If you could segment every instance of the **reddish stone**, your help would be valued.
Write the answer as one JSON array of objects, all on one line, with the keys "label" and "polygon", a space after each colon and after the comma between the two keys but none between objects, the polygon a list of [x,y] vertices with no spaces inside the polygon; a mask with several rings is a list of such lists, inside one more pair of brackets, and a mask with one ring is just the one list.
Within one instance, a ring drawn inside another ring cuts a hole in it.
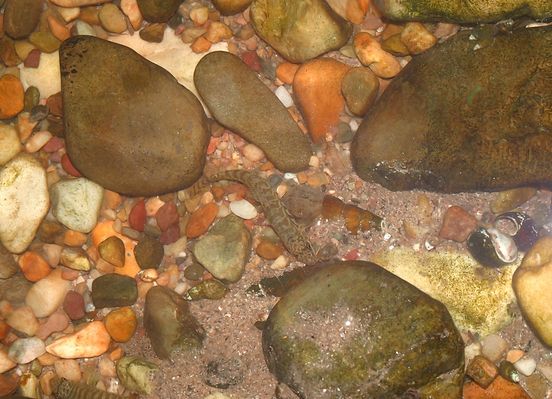
[{"label": "reddish stone", "polygon": [[463,394],[463,399],[530,399],[530,397],[523,389],[520,385],[509,381],[500,376],[498,376],[489,386],[488,388],[483,388],[474,382],[469,382],[464,385]]},{"label": "reddish stone", "polygon": [[186,227],[186,236],[189,238],[195,238],[200,236],[206,232],[216,217],[218,210],[218,206],[212,202],[205,205],[197,210],[191,214],[190,218]]},{"label": "reddish stone", "polygon": [[15,372],[0,374],[0,397],[6,397],[15,391],[19,385],[19,375]]},{"label": "reddish stone", "polygon": [[158,226],[163,232],[173,225],[178,223],[179,219],[179,215],[176,206],[174,202],[167,202],[162,206],[158,210],[155,215],[156,220]]},{"label": "reddish stone", "polygon": [[55,136],[51,136],[53,137],[41,148],[46,152],[51,153],[55,152],[64,147],[64,140],[59,137]]},{"label": "reddish stone", "polygon": [[24,61],[24,66],[27,68],[38,68],[40,61],[41,51],[37,49],[32,49],[29,53],[27,57]]},{"label": "reddish stone", "polygon": [[63,168],[66,172],[72,176],[76,177],[80,177],[81,175],[79,171],[75,168],[67,154],[64,154],[61,159],[61,163]]},{"label": "reddish stone", "polygon": [[18,263],[22,272],[26,279],[32,282],[36,282],[44,278],[49,275],[52,269],[45,259],[37,253],[33,251],[27,251],[19,257]]},{"label": "reddish stone", "polygon": [[255,252],[261,257],[265,259],[272,260],[276,259],[283,253],[284,249],[282,245],[278,243],[275,243],[269,240],[261,239],[261,240],[255,249]]},{"label": "reddish stone", "polygon": [[61,92],[52,95],[48,97],[46,104],[49,110],[49,111],[52,115],[60,117],[63,116],[63,109]]},{"label": "reddish stone", "polygon": [[0,323],[0,340],[4,340],[7,336],[11,329],[11,328],[5,321],[1,320]]},{"label": "reddish stone", "polygon": [[477,227],[478,223],[476,218],[461,207],[457,206],[452,206],[447,209],[443,218],[443,223],[439,235],[440,238],[451,240],[458,242],[464,242],[473,230]]},{"label": "reddish stone", "polygon": [[159,238],[160,243],[164,245],[167,245],[176,242],[180,237],[180,228],[178,224],[174,224],[170,226],[166,229],[166,230],[162,232]]},{"label": "reddish stone", "polygon": [[130,227],[138,231],[143,232],[144,230],[146,219],[146,211],[145,204],[144,200],[139,200],[132,208],[129,215],[128,220]]},{"label": "reddish stone", "polygon": [[344,256],[344,260],[351,261],[349,260],[354,260],[358,259],[360,255],[358,249],[352,249]]},{"label": "reddish stone", "polygon": [[63,308],[64,310],[71,320],[77,320],[82,318],[85,316],[84,305],[85,307],[84,299],[82,295],[75,291],[69,291],[66,295],[63,304]]},{"label": "reddish stone", "polygon": [[247,51],[243,53],[242,53],[241,57],[243,61],[248,67],[257,72],[260,72],[262,67],[261,66],[260,60],[256,52],[254,51]]}]

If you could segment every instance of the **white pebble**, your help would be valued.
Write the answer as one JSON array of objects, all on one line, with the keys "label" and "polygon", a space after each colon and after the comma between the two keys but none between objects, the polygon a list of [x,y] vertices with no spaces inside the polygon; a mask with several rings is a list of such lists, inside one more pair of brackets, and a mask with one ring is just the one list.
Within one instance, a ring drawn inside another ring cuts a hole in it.
[{"label": "white pebble", "polygon": [[508,343],[501,337],[495,334],[490,334],[481,341],[482,351],[483,356],[487,357],[490,361],[496,362],[502,358],[506,352],[508,348]]},{"label": "white pebble", "polygon": [[188,289],[188,285],[184,282],[179,282],[174,289],[175,292],[180,295],[183,295],[186,291]]},{"label": "white pebble", "polygon": [[52,134],[48,131],[41,131],[36,133],[26,142],[25,146],[25,150],[29,153],[34,153],[38,151],[52,138]]},{"label": "white pebble", "polygon": [[320,164],[319,158],[315,155],[312,155],[309,160],[309,166],[316,168],[318,168]]},{"label": "white pebble", "polygon": [[19,153],[21,148],[19,137],[16,130],[13,126],[0,123],[0,165],[5,164]]},{"label": "white pebble", "polygon": [[251,203],[244,199],[238,201],[234,201],[230,203],[230,209],[232,213],[241,218],[246,220],[255,218],[258,214],[256,209]]},{"label": "white pebble", "polygon": [[10,347],[8,351],[8,355],[11,359],[17,363],[22,364],[26,364],[32,361],[46,352],[44,342],[40,339],[36,337],[31,338],[22,338],[15,341]]},{"label": "white pebble", "polygon": [[282,270],[286,267],[288,263],[288,259],[283,255],[278,256],[271,265],[270,268],[273,270]]},{"label": "white pebble", "polygon": [[356,132],[359,126],[358,122],[354,119],[352,119],[349,123],[350,129],[351,127],[352,132]]},{"label": "white pebble", "polygon": [[274,92],[277,97],[286,108],[288,108],[294,105],[294,104],[293,100],[291,96],[284,86],[279,86]]},{"label": "white pebble", "polygon": [[256,145],[252,144],[248,144],[243,147],[242,151],[245,158],[253,162],[257,162],[262,160],[265,156],[264,152],[258,147]]},{"label": "white pebble", "polygon": [[514,367],[522,374],[526,376],[528,376],[532,375],[535,370],[537,365],[535,359],[528,357],[523,357],[523,358],[514,363]]}]

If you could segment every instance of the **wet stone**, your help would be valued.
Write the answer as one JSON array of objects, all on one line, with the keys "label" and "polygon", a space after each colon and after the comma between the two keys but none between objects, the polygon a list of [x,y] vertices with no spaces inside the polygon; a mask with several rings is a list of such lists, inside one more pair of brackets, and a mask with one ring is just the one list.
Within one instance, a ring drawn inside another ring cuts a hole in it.
[{"label": "wet stone", "polygon": [[5,300],[16,306],[23,304],[25,301],[26,296],[33,284],[26,279],[22,274],[17,274],[5,280],[0,280],[0,300]]},{"label": "wet stone", "polygon": [[238,57],[227,52],[213,52],[204,57],[197,66],[194,75],[194,82],[203,100],[213,115],[217,122],[238,134],[261,149],[269,160],[279,169],[283,171],[296,172],[307,168],[311,150],[308,138],[303,134],[286,109],[279,100]]},{"label": "wet stone", "polygon": [[[485,29],[463,32],[422,54],[415,57],[391,83],[360,126],[351,146],[351,157],[354,169],[362,179],[378,183],[392,190],[408,190],[416,188],[442,192],[483,191],[496,191],[522,186],[529,186],[551,182],[550,157],[552,150],[552,122],[545,116],[552,105],[550,75],[552,66],[548,61],[552,56],[552,27],[535,29],[521,29],[512,34],[493,34]],[[518,57],[528,49],[532,48],[527,57]]]},{"label": "wet stone", "polygon": [[119,237],[115,236],[111,236],[103,241],[99,244],[98,249],[100,256],[106,261],[112,264],[117,267],[123,267],[125,260],[125,247],[123,241]]},{"label": "wet stone", "polygon": [[460,242],[464,242],[477,226],[478,222],[476,218],[461,207],[457,206],[451,206],[446,210],[441,228],[439,232],[439,237],[445,239]]},{"label": "wet stone", "polygon": [[137,262],[141,269],[157,268],[161,263],[163,259],[164,255],[164,249],[162,244],[158,240],[148,236],[144,236],[137,244],[134,249],[134,254]]},{"label": "wet stone", "polygon": [[92,285],[92,300],[96,308],[114,307],[129,306],[134,304],[137,300],[138,294],[136,281],[130,277],[111,273],[101,276],[93,280]]},{"label": "wet stone", "polygon": [[245,370],[244,366],[238,358],[220,358],[209,362],[206,367],[204,379],[205,383],[209,386],[220,389],[227,389],[242,382],[244,378]]},{"label": "wet stone", "polygon": [[4,14],[4,29],[6,33],[14,39],[21,39],[26,37],[31,34],[37,25],[42,11],[43,1],[41,0],[8,0],[5,7]]},{"label": "wet stone", "polygon": [[8,67],[17,66],[22,60],[18,56],[15,50],[14,44],[13,40],[7,36],[3,36],[5,37],[0,37],[0,60]]},{"label": "wet stone", "polygon": [[258,35],[289,61],[296,63],[301,63],[332,50],[338,49],[346,43],[351,33],[351,25],[339,16],[322,0],[300,0],[289,2],[282,0],[273,1],[263,0],[254,0],[250,8],[251,21]]},{"label": "wet stone", "polygon": [[201,347],[205,333],[202,327],[198,323],[190,312],[188,302],[173,291],[165,287],[157,286],[150,289],[147,294],[144,307],[144,326],[156,355],[163,359],[168,359],[174,351],[178,349],[187,351]]},{"label": "wet stone", "polygon": [[341,87],[347,106],[352,113],[357,116],[364,116],[370,107],[374,102],[377,96],[379,88],[379,81],[375,74],[368,68],[360,67],[349,69],[343,78],[342,85]]},{"label": "wet stone", "polygon": [[252,0],[212,0],[213,4],[218,11],[223,15],[233,15],[241,12],[245,10],[252,2]]},{"label": "wet stone", "polygon": [[66,295],[63,304],[63,308],[64,310],[71,320],[77,320],[83,318],[85,314],[85,310],[84,308],[85,304],[83,296],[79,293],[75,291],[69,291]]},{"label": "wet stone", "polygon": [[45,53],[52,53],[58,50],[61,44],[59,40],[49,32],[42,32],[34,32],[29,36],[29,40],[36,48]]},{"label": "wet stone", "polygon": [[151,22],[167,22],[176,12],[182,0],[137,0],[138,6],[145,20]]},{"label": "wet stone", "polygon": [[249,232],[240,218],[233,215],[229,215],[215,224],[205,237],[201,238],[194,246],[193,251],[195,257],[215,278],[231,282],[236,282],[241,278],[247,261],[249,257],[251,246],[251,237]]},{"label": "wet stone", "polygon": [[147,395],[151,394],[154,388],[153,378],[154,376],[154,372],[159,368],[156,364],[139,357],[133,356],[126,356],[117,361],[117,375],[124,387],[132,391]]},{"label": "wet stone", "polygon": [[368,397],[392,397],[415,391],[418,395],[430,392],[437,397],[460,397],[463,375],[464,350],[462,340],[449,314],[443,305],[394,275],[374,264],[366,262],[339,262],[322,267],[286,293],[272,310],[264,327],[262,340],[265,359],[271,372],[302,398]]},{"label": "wet stone", "polygon": [[0,242],[0,279],[7,279],[13,276],[19,270],[18,265],[13,256]]},{"label": "wet stone", "polygon": [[117,342],[126,342],[130,340],[136,331],[137,325],[137,316],[131,307],[124,307],[115,309],[108,313],[104,319],[104,322],[106,329],[113,340]]},{"label": "wet stone", "polygon": [[89,36],[78,36],[65,41],[60,50],[61,80],[64,112],[65,134],[68,154],[78,171],[91,180],[112,191],[132,196],[150,196],[180,190],[194,183],[199,177],[203,168],[208,140],[208,129],[205,115],[201,104],[191,92],[179,84],[170,73],[145,59],[127,47]]},{"label": "wet stone", "polygon": [[164,33],[166,28],[166,24],[156,23],[145,26],[139,33],[140,37],[145,41],[155,43],[159,43],[163,41]]},{"label": "wet stone", "polygon": [[217,280],[213,279],[209,279],[201,282],[188,290],[186,294],[186,299],[192,300],[209,299],[213,300],[222,299],[226,295],[229,290],[226,286]]},{"label": "wet stone", "polygon": [[8,353],[9,357],[19,364],[25,364],[29,363],[41,355],[45,353],[45,346],[44,342],[40,339],[35,337],[25,338],[16,340],[10,347]]}]

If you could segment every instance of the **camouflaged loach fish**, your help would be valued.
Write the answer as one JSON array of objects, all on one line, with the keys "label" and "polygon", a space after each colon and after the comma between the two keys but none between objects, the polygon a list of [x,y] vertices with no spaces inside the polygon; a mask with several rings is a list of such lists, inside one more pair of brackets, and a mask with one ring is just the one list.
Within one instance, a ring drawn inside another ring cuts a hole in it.
[{"label": "camouflaged loach fish", "polygon": [[97,389],[98,388],[81,383],[70,381],[64,378],[60,378],[53,381],[53,391],[56,399],[124,399],[135,398],[135,395],[129,397],[111,393]]},{"label": "camouflaged loach fish", "polygon": [[274,230],[282,241],[286,249],[300,261],[306,264],[313,264],[327,259],[333,255],[333,245],[329,244],[325,246],[319,251],[315,251],[311,243],[306,236],[302,228],[291,218],[286,209],[281,202],[277,194],[265,179],[256,172],[243,170],[230,170],[218,173],[208,178],[209,182],[214,182],[224,180],[238,181],[248,187],[254,199],[260,204],[267,219]]}]

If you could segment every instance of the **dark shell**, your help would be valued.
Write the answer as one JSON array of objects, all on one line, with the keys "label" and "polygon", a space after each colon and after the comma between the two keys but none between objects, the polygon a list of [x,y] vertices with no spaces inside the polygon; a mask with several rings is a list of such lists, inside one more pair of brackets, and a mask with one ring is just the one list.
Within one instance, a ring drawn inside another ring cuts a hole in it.
[{"label": "dark shell", "polygon": [[524,252],[531,248],[537,240],[539,235],[538,230],[532,218],[525,214],[520,212],[508,212],[497,216],[495,223],[495,227],[500,220],[507,220],[513,223],[515,230],[511,235],[519,250]]},{"label": "dark shell", "polygon": [[517,248],[512,237],[493,228],[487,229],[480,227],[470,234],[467,241],[467,246],[468,250],[474,259],[484,266],[489,267],[499,267],[515,261],[517,258]]}]

